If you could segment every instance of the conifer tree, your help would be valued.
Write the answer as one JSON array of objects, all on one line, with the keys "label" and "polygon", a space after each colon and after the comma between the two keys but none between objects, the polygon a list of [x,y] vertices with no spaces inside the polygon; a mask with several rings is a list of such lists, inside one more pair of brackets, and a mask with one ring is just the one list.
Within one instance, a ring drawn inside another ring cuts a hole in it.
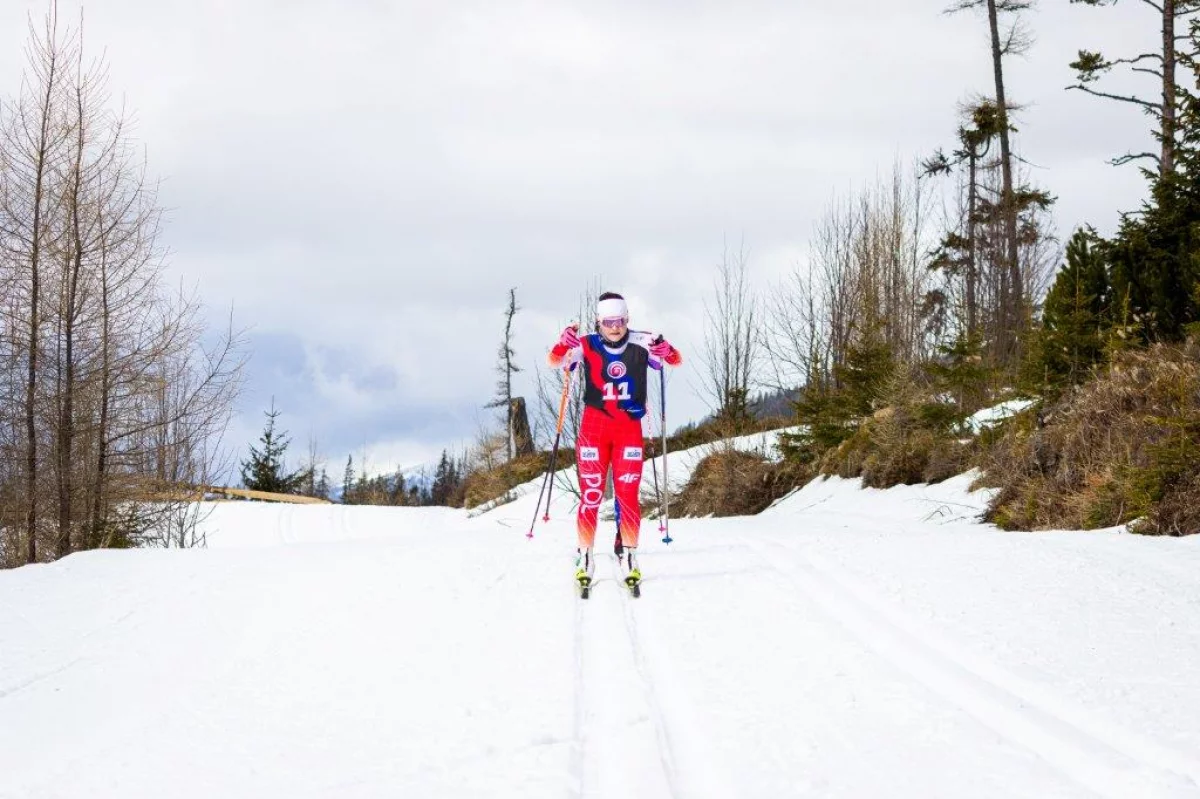
[{"label": "conifer tree", "polygon": [[960,421],[980,407],[982,400],[986,398],[991,372],[984,360],[982,343],[978,335],[970,336],[965,332],[950,343],[937,348],[940,358],[926,365],[925,370],[933,380],[937,394],[949,394],[953,399],[953,421]]},{"label": "conifer tree", "polygon": [[352,455],[348,455],[348,457],[344,472],[342,487],[342,504],[354,504],[353,499],[354,495],[355,477]]},{"label": "conifer tree", "polygon": [[[1006,323],[1001,328],[1000,349],[1005,353],[1017,351],[1019,332],[1024,328],[1026,319],[1024,303],[1026,291],[1019,261],[1019,208],[1014,180],[1014,158],[1010,138],[1014,129],[1011,117],[1012,107],[1007,99],[1003,67],[1004,56],[1022,54],[1029,46],[1030,40],[1020,26],[1019,14],[1035,5],[1033,0],[957,0],[947,11],[951,13],[983,8],[988,19],[995,93],[996,129],[1000,147],[1000,166],[1002,181],[1000,202],[996,206],[1003,224],[1003,258],[1008,275],[1002,307]],[[1007,15],[1014,19],[1007,32],[1001,30],[1001,15]]]},{"label": "conifer tree", "polygon": [[520,309],[515,300],[515,287],[509,290],[509,301],[505,311],[505,324],[504,335],[498,350],[498,361],[496,369],[500,376],[497,384],[495,397],[484,407],[505,409],[505,441],[506,463],[513,459],[514,428],[513,375],[523,370],[515,364],[515,352],[512,348],[513,336],[513,322],[515,315]]},{"label": "conifer tree", "polygon": [[305,469],[287,473],[284,459],[290,440],[285,432],[276,432],[276,421],[282,412],[275,408],[273,399],[271,409],[265,413],[267,422],[260,440],[262,449],[250,445],[250,458],[241,464],[241,479],[246,489],[275,493],[298,494],[309,479],[309,471]]},{"label": "conifer tree", "polygon": [[[1158,177],[1164,177],[1174,171],[1178,131],[1177,115],[1181,91],[1176,72],[1179,61],[1187,62],[1195,56],[1195,51],[1179,53],[1179,42],[1187,37],[1177,34],[1178,27],[1188,28],[1195,20],[1195,16],[1200,9],[1200,0],[1143,0],[1155,13],[1151,19],[1154,31],[1159,34],[1159,49],[1110,60],[1099,52],[1080,50],[1076,61],[1069,66],[1077,72],[1077,83],[1067,88],[1082,91],[1095,96],[1134,105],[1157,121],[1158,125],[1153,134],[1160,144],[1158,155],[1151,152],[1129,153],[1111,161],[1118,165],[1141,159],[1150,159],[1156,163]],[[1116,94],[1095,88],[1098,81],[1116,66],[1124,66],[1135,72],[1152,75],[1160,84],[1158,101],[1147,100],[1134,94]],[[1094,6],[1112,6],[1119,0],[1070,0],[1070,2]]]},{"label": "conifer tree", "polygon": [[328,475],[326,469],[322,468],[319,476],[316,482],[314,496],[320,499],[328,500],[330,497],[330,485]]},{"label": "conifer tree", "polygon": [[1200,320],[1200,260],[1195,256],[1200,249],[1200,103],[1196,97],[1187,96],[1179,121],[1179,140],[1175,149],[1176,171],[1155,179],[1149,201],[1144,204],[1140,214],[1125,216],[1115,237],[1107,249],[1114,316],[1123,326],[1130,327],[1141,341],[1178,341],[1194,331]]},{"label": "conifer tree", "polygon": [[459,480],[457,466],[455,462],[444,449],[435,471],[434,477],[430,491],[430,503],[434,505],[449,505],[451,496],[455,492]]},{"label": "conifer tree", "polygon": [[1044,393],[1053,395],[1065,387],[1082,383],[1104,356],[1106,332],[1111,323],[1109,283],[1104,261],[1102,242],[1091,227],[1077,230],[1069,242],[1066,251],[1066,264],[1059,273],[1046,299],[1041,326],[1036,335],[1031,354],[1032,372],[1027,379]]}]

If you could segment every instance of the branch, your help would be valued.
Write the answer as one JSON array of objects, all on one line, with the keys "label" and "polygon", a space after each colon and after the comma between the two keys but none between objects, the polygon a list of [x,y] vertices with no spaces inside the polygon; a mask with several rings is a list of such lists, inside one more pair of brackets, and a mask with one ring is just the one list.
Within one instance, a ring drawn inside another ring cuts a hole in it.
[{"label": "branch", "polygon": [[1161,54],[1149,53],[1144,53],[1135,57],[1118,59],[1108,62],[1109,65],[1124,64],[1135,64],[1146,59],[1156,60],[1161,64],[1163,61],[1163,57]]},{"label": "branch", "polygon": [[1163,14],[1163,8],[1157,3],[1153,2],[1153,0],[1140,0],[1144,3],[1150,6],[1156,10],[1160,16]]},{"label": "branch", "polygon": [[958,0],[946,9],[943,13],[948,15],[976,8],[982,6],[986,0]]},{"label": "branch", "polygon": [[1130,154],[1126,154],[1117,158],[1111,159],[1109,163],[1114,166],[1118,166],[1126,164],[1136,160],[1145,159],[1150,159],[1161,166],[1160,157],[1152,153],[1148,153]]},{"label": "branch", "polygon": [[1082,84],[1078,84],[1066,87],[1068,90],[1075,89],[1097,96],[1129,103],[1140,105],[1157,118],[1161,118],[1161,109],[1155,104],[1133,97],[1126,97],[1107,93],[1094,90]]}]

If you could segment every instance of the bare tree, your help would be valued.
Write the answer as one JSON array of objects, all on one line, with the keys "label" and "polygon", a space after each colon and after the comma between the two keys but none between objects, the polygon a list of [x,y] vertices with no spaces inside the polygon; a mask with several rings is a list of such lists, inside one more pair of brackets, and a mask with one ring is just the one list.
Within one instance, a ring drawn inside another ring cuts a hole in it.
[{"label": "bare tree", "polygon": [[[1195,59],[1195,50],[1179,54],[1178,45],[1190,37],[1176,33],[1179,27],[1190,27],[1200,9],[1200,0],[1143,0],[1153,11],[1161,34],[1159,50],[1111,60],[1098,53],[1080,49],[1077,60],[1069,64],[1077,73],[1077,82],[1066,88],[1139,107],[1158,122],[1154,134],[1160,143],[1160,152],[1128,153],[1112,160],[1112,164],[1119,165],[1142,159],[1156,161],[1160,178],[1174,172],[1179,131],[1177,121],[1179,88],[1176,71],[1177,62]],[[1154,76],[1160,84],[1160,98],[1156,103],[1134,95],[1124,95],[1107,92],[1095,88],[1096,81],[1117,65],[1128,67],[1132,72]],[[1091,6],[1115,5],[1118,0],[1069,0]]]},{"label": "bare tree", "polygon": [[[107,75],[102,63],[84,64],[81,29],[61,31],[52,5],[42,30],[31,28],[28,71],[19,98],[3,102],[3,124],[0,128],[0,284],[6,289],[0,307],[0,392],[7,401],[0,408],[0,448],[23,468],[0,467],[0,552],[13,564],[13,536],[24,537],[23,561],[63,556],[79,548],[143,544],[162,539],[176,546],[197,542],[196,536],[179,533],[196,515],[181,512],[222,469],[221,440],[242,375],[241,337],[231,328],[213,337],[194,295],[164,293],[161,282],[162,253],[158,240],[160,214],[154,193],[126,133],[126,114],[108,109]],[[177,520],[170,536],[162,532],[168,519]]]},{"label": "bare tree", "polygon": [[704,393],[708,397],[711,409],[720,417],[736,425],[747,420],[749,392],[755,382],[760,340],[757,334],[759,319],[758,299],[751,289],[748,278],[748,256],[743,244],[734,254],[726,246],[718,268],[711,297],[705,304],[706,325],[704,339]]},{"label": "bare tree", "polygon": [[773,291],[763,337],[771,350],[776,389],[791,389],[817,375],[827,380],[845,360],[851,346],[869,331],[875,331],[898,359],[907,362],[917,360],[927,352],[930,344],[922,316],[922,305],[931,283],[924,256],[929,249],[923,195],[926,188],[896,165],[891,176],[851,198],[832,202],[825,216],[818,222],[810,247],[810,258]]},{"label": "bare tree", "polygon": [[[23,401],[25,425],[24,523],[27,540],[26,562],[35,562],[38,557],[39,497],[38,485],[39,443],[37,425],[42,327],[43,289],[45,262],[55,234],[51,221],[57,210],[58,197],[52,183],[55,171],[60,170],[67,156],[70,126],[62,119],[68,66],[75,59],[79,44],[71,33],[59,33],[56,5],[52,4],[40,32],[30,20],[26,70],[19,98],[5,109],[5,123],[0,151],[3,155],[3,186],[0,197],[7,261],[24,275],[18,278],[25,296],[22,311],[26,335],[23,357],[27,365]],[[11,319],[19,324],[19,316]]]}]

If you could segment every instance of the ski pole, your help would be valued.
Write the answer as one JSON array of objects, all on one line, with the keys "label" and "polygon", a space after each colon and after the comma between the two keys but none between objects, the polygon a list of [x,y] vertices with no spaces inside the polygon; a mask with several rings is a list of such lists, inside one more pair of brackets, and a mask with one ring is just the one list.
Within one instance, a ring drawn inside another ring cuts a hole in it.
[{"label": "ski pole", "polygon": [[660,530],[664,533],[663,542],[669,544],[673,541],[669,532],[669,496],[670,488],[668,476],[667,446],[665,371],[665,367],[660,373],[661,400],[660,405],[660,426],[662,439],[663,475],[663,483],[662,500],[663,504],[662,519],[660,523]]},{"label": "ski pole", "polygon": [[542,496],[546,495],[546,511],[542,521],[549,521],[550,498],[552,491],[557,452],[559,447],[571,381],[571,375],[564,369],[563,380],[563,387],[561,397],[555,437],[549,467],[540,490],[537,504],[531,526],[526,537],[529,539],[533,538],[533,533],[538,514],[541,508]]}]

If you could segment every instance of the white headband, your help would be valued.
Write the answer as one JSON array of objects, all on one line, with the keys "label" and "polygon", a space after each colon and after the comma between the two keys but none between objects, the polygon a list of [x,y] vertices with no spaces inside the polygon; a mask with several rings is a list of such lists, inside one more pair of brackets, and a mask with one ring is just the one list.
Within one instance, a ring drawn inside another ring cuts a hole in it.
[{"label": "white headband", "polygon": [[627,304],[624,299],[610,298],[598,302],[597,307],[597,318],[602,319],[619,317],[628,320],[629,316]]}]

